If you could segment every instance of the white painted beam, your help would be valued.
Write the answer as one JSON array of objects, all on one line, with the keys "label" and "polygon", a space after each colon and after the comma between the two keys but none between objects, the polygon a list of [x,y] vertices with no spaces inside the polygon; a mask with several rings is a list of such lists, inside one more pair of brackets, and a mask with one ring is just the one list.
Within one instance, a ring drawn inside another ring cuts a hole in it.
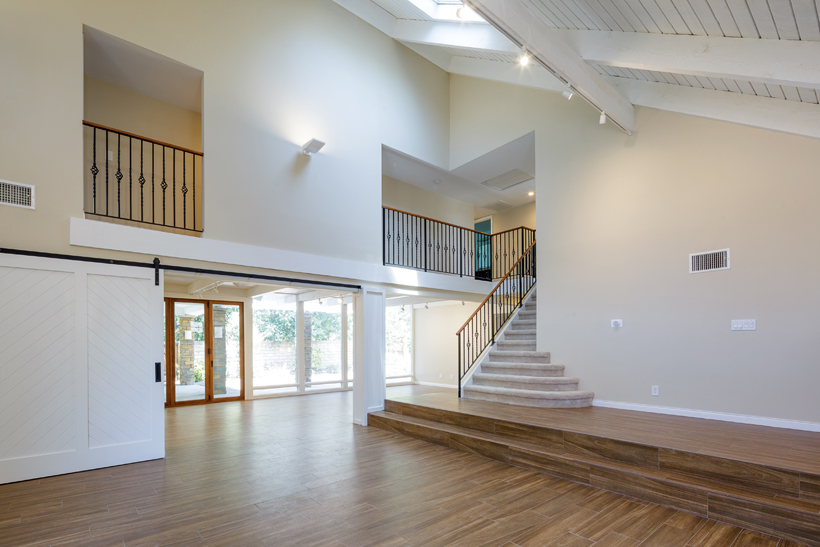
[{"label": "white painted beam", "polygon": [[561,39],[554,29],[550,28],[531,12],[521,0],[470,0],[470,5],[487,21],[517,44],[525,46],[535,59],[549,70],[570,83],[577,93],[599,110],[604,111],[611,120],[630,135],[635,128],[634,110],[631,104],[576,52]]},{"label": "white painted beam", "polygon": [[622,92],[636,105],[753,127],[768,129],[795,135],[820,139],[820,105],[793,101],[780,100],[758,96],[634,80],[623,78],[608,77],[611,84]]},{"label": "white painted beam", "polygon": [[507,53],[520,53],[521,49],[514,44],[505,36],[492,26],[488,25],[467,25],[447,22],[421,21],[399,19],[396,22],[392,37],[400,41],[446,47],[478,49]]},{"label": "white painted beam", "polygon": [[486,79],[552,91],[561,92],[565,89],[565,85],[554,76],[541,67],[533,64],[523,68],[517,65],[480,59],[452,56],[448,72],[455,74]]},{"label": "white painted beam", "polygon": [[784,40],[769,40],[699,36],[667,35],[643,33],[608,32],[581,30],[556,30],[555,33],[586,61],[606,65],[674,73],[736,79],[773,84],[820,89],[820,42]]}]

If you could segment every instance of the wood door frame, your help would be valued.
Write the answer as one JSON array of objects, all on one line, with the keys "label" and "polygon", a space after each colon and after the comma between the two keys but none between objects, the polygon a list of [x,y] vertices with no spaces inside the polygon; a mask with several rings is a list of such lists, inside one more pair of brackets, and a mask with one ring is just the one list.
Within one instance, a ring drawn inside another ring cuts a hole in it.
[{"label": "wood door frame", "polygon": [[[208,300],[165,297],[166,321],[166,340],[174,343],[166,343],[166,397],[165,408],[240,401],[245,400],[244,374],[245,370],[244,325],[244,306],[242,302],[224,300]],[[176,356],[175,337],[174,304],[179,303],[199,303],[205,305],[204,329],[206,354],[210,365],[205,367],[205,399],[177,402],[175,395],[175,362]],[[239,310],[240,338],[239,342],[240,356],[240,395],[236,397],[227,397],[215,398],[213,391],[213,361],[212,357],[213,339],[213,318],[212,313],[214,304],[237,306]]]}]

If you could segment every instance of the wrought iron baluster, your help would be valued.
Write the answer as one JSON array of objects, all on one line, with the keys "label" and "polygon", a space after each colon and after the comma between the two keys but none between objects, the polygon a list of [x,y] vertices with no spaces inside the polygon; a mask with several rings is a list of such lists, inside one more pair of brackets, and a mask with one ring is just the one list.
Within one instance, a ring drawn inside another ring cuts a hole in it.
[{"label": "wrought iron baluster", "polygon": [[133,164],[133,138],[129,137],[129,219],[133,220],[133,209],[132,205],[133,199],[133,191],[132,186],[133,182],[132,178],[133,170],[132,168]]},{"label": "wrought iron baluster", "polygon": [[117,159],[117,171],[115,175],[117,179],[117,217],[121,219],[121,181],[123,177],[123,173],[121,171],[121,135],[117,133],[117,146],[118,150]]},{"label": "wrought iron baluster", "polygon": [[172,216],[173,220],[173,226],[177,228],[176,219],[176,149],[172,149],[172,166],[173,170],[172,181],[172,200],[173,212]]},{"label": "wrought iron baluster", "polygon": [[187,196],[188,190],[186,184],[186,153],[184,150],[182,153],[183,175],[183,182],[181,191],[183,195],[183,228],[187,228],[186,213],[186,208]]},{"label": "wrought iron baluster", "polygon": [[96,164],[96,136],[97,128],[93,127],[92,165],[91,170],[93,180],[92,183],[92,213],[96,214],[96,177],[99,171],[99,170]]},{"label": "wrought iron baluster", "polygon": [[144,185],[146,181],[144,174],[144,141],[140,139],[140,176],[138,180],[140,187],[140,205],[141,221],[144,221]]},{"label": "wrought iron baluster", "polygon": [[109,189],[109,170],[108,149],[109,133],[106,129],[106,147],[105,154],[106,176],[106,193],[105,191],[106,197],[106,217],[109,213],[109,204],[110,200]]},{"label": "wrought iron baluster", "polygon": [[168,186],[166,180],[166,175],[165,171],[166,165],[166,156],[165,145],[162,148],[162,180],[161,184],[162,192],[162,213],[163,225],[166,225],[166,190]]}]

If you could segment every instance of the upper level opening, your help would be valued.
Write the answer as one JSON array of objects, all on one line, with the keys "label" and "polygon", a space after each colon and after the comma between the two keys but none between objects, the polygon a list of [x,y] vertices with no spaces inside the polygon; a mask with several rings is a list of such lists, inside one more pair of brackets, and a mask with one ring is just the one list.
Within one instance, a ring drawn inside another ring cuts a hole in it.
[{"label": "upper level opening", "polygon": [[174,232],[198,235],[204,228],[203,207],[202,100],[203,72],[140,46],[84,25],[84,179],[85,187],[84,210],[88,218],[135,225]]}]

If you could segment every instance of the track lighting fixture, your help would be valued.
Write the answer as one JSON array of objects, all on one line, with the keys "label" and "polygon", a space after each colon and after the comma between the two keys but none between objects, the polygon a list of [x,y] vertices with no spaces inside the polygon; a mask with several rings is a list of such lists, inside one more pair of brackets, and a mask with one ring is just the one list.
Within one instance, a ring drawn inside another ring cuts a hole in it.
[{"label": "track lighting fixture", "polygon": [[425,303],[425,309],[429,309],[429,303]]},{"label": "track lighting fixture", "polygon": [[601,111],[599,119],[599,124],[603,125],[606,123],[607,117],[605,112],[603,111]]},{"label": "track lighting fixture", "polygon": [[401,310],[403,312],[405,312],[405,307],[403,304]]},{"label": "track lighting fixture", "polygon": [[519,64],[523,67],[527,66],[529,63],[529,56],[525,51],[519,59]]},{"label": "track lighting fixture", "polygon": [[456,9],[456,14],[459,19],[463,19],[467,18],[469,14],[470,8],[466,4]]},{"label": "track lighting fixture", "polygon": [[320,300],[318,302],[320,306],[323,305],[322,299],[318,299]]},{"label": "track lighting fixture", "polygon": [[528,196],[532,197],[533,195],[534,197],[534,193],[535,192],[532,191],[528,192]]},{"label": "track lighting fixture", "polygon": [[462,300],[462,306],[466,305],[465,304],[464,300],[463,302]]},{"label": "track lighting fixture", "polygon": [[568,82],[566,88],[562,93],[563,97],[570,101],[571,97],[572,99],[573,93],[571,86]]}]

